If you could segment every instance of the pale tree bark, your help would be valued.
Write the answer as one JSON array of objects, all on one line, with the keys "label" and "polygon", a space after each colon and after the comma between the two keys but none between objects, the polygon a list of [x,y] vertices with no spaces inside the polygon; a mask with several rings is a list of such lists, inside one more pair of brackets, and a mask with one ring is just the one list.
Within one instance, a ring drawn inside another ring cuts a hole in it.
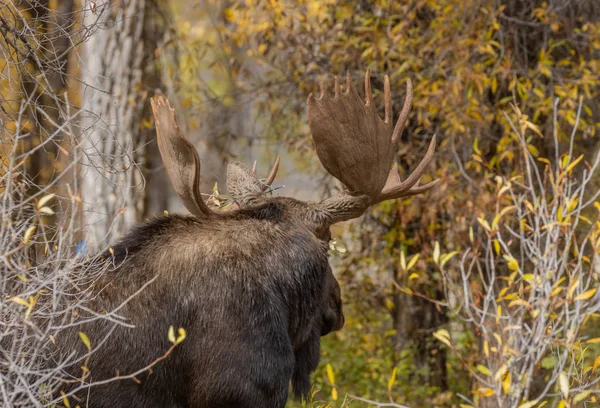
[{"label": "pale tree bark", "polygon": [[[86,117],[82,131],[82,141],[85,153],[81,171],[82,175],[81,186],[88,248],[99,248],[107,246],[124,233],[133,224],[142,220],[145,213],[144,181],[145,157],[148,153],[148,129],[143,124],[147,112],[148,90],[157,85],[146,83],[146,65],[153,61],[153,52],[158,44],[146,44],[158,38],[154,19],[158,5],[148,0],[108,1],[96,0],[95,7],[86,12],[83,23],[92,27],[100,27],[83,46],[81,59],[82,65],[82,104]],[[158,75],[152,74],[151,82],[155,82]],[[155,33],[148,39],[147,32]]]}]

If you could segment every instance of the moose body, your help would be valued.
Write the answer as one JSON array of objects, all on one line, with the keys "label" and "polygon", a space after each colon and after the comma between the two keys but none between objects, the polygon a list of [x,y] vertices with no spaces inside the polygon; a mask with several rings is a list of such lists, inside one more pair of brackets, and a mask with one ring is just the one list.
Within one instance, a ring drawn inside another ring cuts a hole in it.
[{"label": "moose body", "polygon": [[[372,97],[368,70],[365,79],[365,103],[357,94],[348,75],[343,94],[336,78],[334,97],[327,96],[322,83],[320,98],[308,97],[309,124],[319,158],[327,171],[342,183],[344,191],[337,196],[315,203],[265,195],[277,172],[279,158],[265,181],[259,180],[255,170],[238,163],[229,163],[226,184],[233,210],[216,211],[208,207],[199,193],[200,161],[197,151],[181,134],[169,102],[162,95],[152,100],[159,150],[173,186],[192,216],[165,216],[135,229],[105,255],[112,266],[94,284],[91,305],[98,311],[115,311],[126,320],[122,326],[103,318],[83,325],[81,329],[91,340],[104,339],[88,358],[84,374],[85,384],[97,384],[77,393],[89,408],[127,407],[138,408],[162,407],[217,408],[283,407],[287,401],[290,382],[296,396],[307,396],[310,390],[310,375],[319,362],[320,337],[343,326],[344,321],[338,284],[328,263],[328,245],[331,225],[360,216],[372,205],[382,201],[421,193],[435,185],[436,181],[423,185],[417,183],[434,154],[435,136],[422,162],[404,181],[400,180],[397,166],[393,165],[396,147],[409,113],[412,100],[412,88],[409,80],[407,96],[397,124],[392,128],[392,100],[387,75],[384,82],[385,119],[379,118]],[[166,334],[170,326],[186,329],[187,338],[173,349]],[[63,351],[76,340],[76,333],[71,332],[72,340],[57,341]],[[83,390],[73,385],[65,390],[71,394]],[[167,348],[173,352],[161,358]],[[151,370],[138,370],[152,364]]]},{"label": "moose body", "polygon": [[[284,407],[291,378],[296,393],[305,395],[310,389],[309,375],[318,365],[320,336],[340,326],[343,322],[339,289],[328,263],[327,242],[320,240],[287,210],[290,199],[281,198],[256,207],[202,220],[194,217],[168,216],[157,219],[134,230],[107,254],[115,267],[109,269],[96,285],[100,288],[97,306],[112,311],[146,284],[143,293],[132,298],[119,311],[134,328],[116,327],[104,345],[92,355],[89,365],[91,371],[90,382],[99,381],[135,372],[162,355],[171,346],[166,334],[170,326],[186,328],[187,338],[175,348],[170,356],[135,381],[129,379],[113,381],[105,385],[90,387],[89,407]],[[82,328],[91,339],[102,338],[110,324],[105,321]]]}]

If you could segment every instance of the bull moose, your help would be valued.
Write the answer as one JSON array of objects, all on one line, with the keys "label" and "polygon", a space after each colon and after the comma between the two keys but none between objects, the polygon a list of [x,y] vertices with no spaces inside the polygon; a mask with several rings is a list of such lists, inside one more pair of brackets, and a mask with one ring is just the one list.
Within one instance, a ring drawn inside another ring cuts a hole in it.
[{"label": "bull moose", "polygon": [[[85,391],[85,406],[93,408],[117,407],[214,408],[285,407],[290,383],[296,396],[306,396],[310,390],[310,375],[320,359],[320,337],[342,328],[344,321],[339,287],[328,262],[328,246],[332,224],[361,216],[370,206],[383,201],[422,193],[436,184],[437,180],[424,185],[418,183],[435,151],[435,135],[423,159],[405,180],[401,181],[394,159],[397,145],[409,115],[413,94],[411,82],[407,82],[407,96],[397,123],[393,126],[392,103],[389,80],[385,75],[384,89],[385,119],[377,114],[367,70],[365,77],[365,103],[359,96],[348,74],[343,93],[336,77],[333,97],[322,82],[320,97],[308,96],[308,121],[318,156],[325,169],[344,186],[339,195],[316,202],[306,202],[286,197],[273,197],[266,194],[276,175],[279,158],[266,179],[258,179],[256,171],[236,162],[228,164],[227,189],[233,204],[226,210],[211,209],[203,200],[199,191],[200,163],[198,153],[179,131],[174,111],[165,97],[156,95],[151,102],[161,156],[173,186],[192,216],[166,215],[135,228],[106,254],[112,265],[94,285],[94,301],[101,310],[115,310],[126,319],[127,325],[112,326],[109,321],[96,321],[83,326],[82,330],[91,340],[105,338],[87,361],[87,383],[101,383]],[[153,361],[172,345],[166,334],[170,326],[186,328],[187,337],[168,357],[133,379],[106,381],[111,378],[133,372]]]}]

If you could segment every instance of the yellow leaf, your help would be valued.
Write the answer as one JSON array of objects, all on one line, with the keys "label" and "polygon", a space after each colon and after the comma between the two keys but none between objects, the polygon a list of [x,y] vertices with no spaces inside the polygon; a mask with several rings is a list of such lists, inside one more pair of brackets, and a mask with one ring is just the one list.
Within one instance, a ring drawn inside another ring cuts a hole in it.
[{"label": "yellow leaf", "polygon": [[28,308],[25,314],[25,320],[28,320],[31,313],[37,301],[37,298],[35,298],[32,296],[30,296],[29,299],[29,303]]},{"label": "yellow leaf", "polygon": [[23,242],[24,244],[28,244],[30,240],[31,237],[35,231],[36,230],[36,226],[30,226],[26,231],[24,235]]},{"label": "yellow leaf", "polygon": [[402,270],[405,271],[406,271],[406,261],[404,251],[402,251],[400,255],[400,265]]},{"label": "yellow leaf", "polygon": [[336,401],[338,398],[338,393],[336,388],[334,387],[333,386],[331,395],[333,400]]},{"label": "yellow leaf", "polygon": [[579,393],[573,398],[573,403],[577,403],[582,401],[586,399],[591,393],[591,390],[587,390]]},{"label": "yellow leaf", "polygon": [[520,407],[517,408],[531,408],[535,406],[538,402],[540,400],[532,400],[534,401],[529,401],[524,403],[518,406]]},{"label": "yellow leaf", "polygon": [[10,300],[15,303],[28,307],[29,307],[29,303],[25,300],[21,298],[17,297],[11,297]]},{"label": "yellow leaf", "polygon": [[505,394],[509,394],[511,386],[511,373],[509,372],[507,372],[501,384],[502,386],[502,388]]},{"label": "yellow leaf", "polygon": [[499,241],[496,239],[495,238],[493,242],[494,248],[496,255],[499,255],[500,253],[501,247]]},{"label": "yellow leaf", "polygon": [[506,364],[503,364],[497,371],[494,376],[494,378],[496,381],[500,381],[503,376],[508,370],[508,368]]},{"label": "yellow leaf", "polygon": [[458,254],[458,251],[454,251],[444,255],[441,257],[440,266],[443,268],[446,263],[456,255]]},{"label": "yellow leaf", "polygon": [[171,325],[168,332],[168,339],[171,343],[175,343],[176,342],[175,333],[174,327]]},{"label": "yellow leaf", "polygon": [[186,330],[183,328],[179,328],[178,331],[178,336],[176,340],[176,344],[178,344],[185,340],[185,339],[187,335]]},{"label": "yellow leaf", "polygon": [[451,340],[449,332],[445,329],[440,329],[433,333],[434,337],[443,343],[450,347],[451,347]]},{"label": "yellow leaf", "polygon": [[565,398],[568,398],[569,394],[569,382],[567,376],[565,372],[561,372],[559,375],[559,387],[562,393]]},{"label": "yellow leaf", "polygon": [[[542,133],[536,125],[528,121],[525,122],[526,127],[530,129],[535,132],[535,133],[541,137],[543,137]],[[534,156],[536,156],[535,154]]]},{"label": "yellow leaf", "polygon": [[576,300],[585,300],[589,299],[594,296],[597,291],[597,288],[594,288],[580,294],[573,299]]},{"label": "yellow leaf", "polygon": [[600,365],[600,356],[599,356],[595,359],[592,370],[594,373]]},{"label": "yellow leaf", "polygon": [[91,343],[89,338],[85,333],[81,332],[78,333],[81,340],[88,350],[89,351],[91,351]]},{"label": "yellow leaf", "polygon": [[55,213],[52,209],[46,206],[45,207],[39,208],[39,212],[48,215],[54,215]]},{"label": "yellow leaf", "polygon": [[502,257],[506,260],[508,268],[512,271],[517,271],[519,268],[519,264],[517,260],[513,257],[509,255],[505,255]]},{"label": "yellow leaf", "polygon": [[596,337],[598,338],[593,338],[586,341],[586,343],[592,343],[590,344],[600,343],[600,337]]},{"label": "yellow leaf", "polygon": [[487,397],[491,396],[495,394],[495,391],[490,388],[489,388],[481,387],[483,388],[478,388],[475,392],[475,394]]},{"label": "yellow leaf", "polygon": [[439,243],[437,240],[434,245],[433,258],[434,261],[437,265],[439,261],[440,252],[440,248]]},{"label": "yellow leaf", "polygon": [[409,262],[406,268],[407,271],[411,269],[416,263],[418,260],[420,256],[420,254],[417,254],[413,256]]},{"label": "yellow leaf", "polygon": [[60,391],[60,393],[62,397],[63,404],[64,404],[66,408],[71,408],[70,403],[67,396],[66,395],[64,391]]},{"label": "yellow leaf", "polygon": [[527,149],[535,159],[536,158],[540,155],[539,151],[534,145],[528,144],[527,147]]},{"label": "yellow leaf", "polygon": [[391,392],[391,391],[396,379],[397,369],[395,366],[392,372],[392,375],[388,382],[388,391]]},{"label": "yellow leaf", "polygon": [[480,364],[476,367],[479,372],[485,375],[490,376],[492,375],[491,371],[487,367]]},{"label": "yellow leaf", "polygon": [[578,278],[569,286],[568,293],[568,298],[571,299],[572,299],[573,295],[574,292],[579,283],[579,279]]},{"label": "yellow leaf", "polygon": [[568,173],[570,173],[577,164],[583,159],[584,155],[582,154],[575,160],[570,164],[569,165],[565,170]]},{"label": "yellow leaf", "polygon": [[551,165],[551,163],[548,159],[544,158],[537,158],[537,160],[548,165]]},{"label": "yellow leaf", "polygon": [[518,299],[511,301],[508,306],[510,307],[517,306],[524,306],[529,307],[529,303],[526,301],[522,299]]},{"label": "yellow leaf", "polygon": [[54,197],[55,197],[55,194],[48,194],[40,199],[37,204],[37,208],[40,209]]},{"label": "yellow leaf", "polygon": [[551,297],[553,297],[562,291],[563,288],[562,287],[558,287],[554,289],[551,293]]},{"label": "yellow leaf", "polygon": [[334,385],[335,383],[335,378],[333,370],[331,364],[327,364],[326,367],[326,371],[327,377],[331,384]]},{"label": "yellow leaf", "polygon": [[408,279],[410,280],[417,279],[419,278],[419,274],[415,273],[412,273],[409,277]]},{"label": "yellow leaf", "polygon": [[488,222],[483,218],[480,217],[476,219],[482,227],[487,231],[491,231],[491,228]]}]

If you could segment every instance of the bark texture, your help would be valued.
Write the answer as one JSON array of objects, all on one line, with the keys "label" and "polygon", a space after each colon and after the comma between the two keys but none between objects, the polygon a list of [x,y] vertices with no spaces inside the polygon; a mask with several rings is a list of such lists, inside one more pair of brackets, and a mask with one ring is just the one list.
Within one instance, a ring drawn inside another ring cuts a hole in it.
[{"label": "bark texture", "polygon": [[159,25],[153,19],[159,5],[148,0],[111,1],[96,1],[96,10],[86,11],[83,24],[98,28],[83,46],[82,55],[83,66],[81,74],[84,85],[82,91],[82,101],[85,117],[82,133],[85,155],[83,162],[81,187],[86,215],[84,221],[87,231],[88,248],[97,248],[107,246],[145,216],[145,198],[144,194],[146,157],[152,154],[148,146],[148,127],[143,125],[143,118],[148,112],[149,90],[159,76],[153,73],[146,75],[151,64],[152,53],[157,46]]}]

